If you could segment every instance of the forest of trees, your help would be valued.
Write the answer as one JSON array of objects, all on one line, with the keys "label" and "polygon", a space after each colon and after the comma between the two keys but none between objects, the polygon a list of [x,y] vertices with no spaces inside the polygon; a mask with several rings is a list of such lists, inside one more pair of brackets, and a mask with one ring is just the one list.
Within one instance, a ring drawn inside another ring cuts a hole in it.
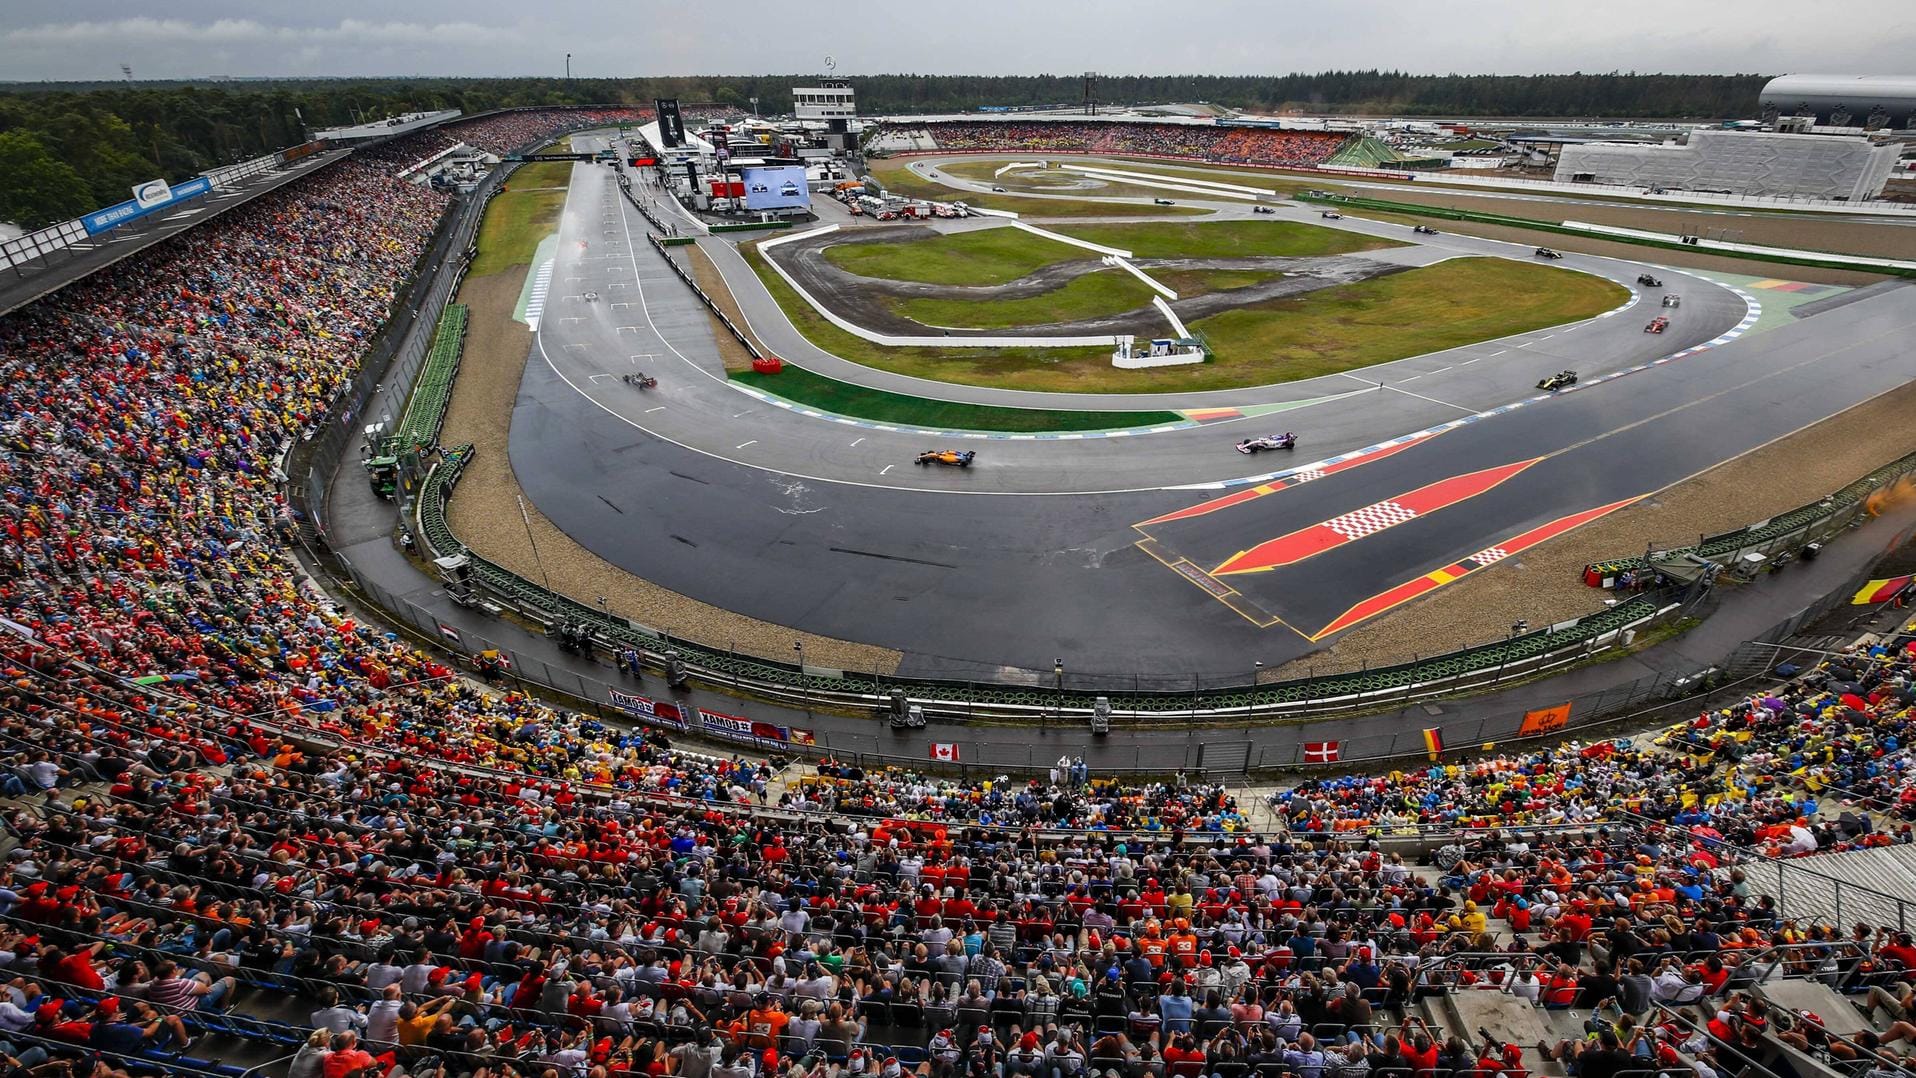
[{"label": "forest of trees", "polygon": [[[124,200],[134,184],[159,176],[173,180],[302,142],[306,131],[409,111],[454,108],[470,113],[511,106],[649,102],[659,96],[748,107],[752,97],[766,116],[790,111],[790,88],[816,82],[815,74],[628,79],[335,79],[268,81],[0,84],[0,219],[33,228]],[[1265,77],[1110,76],[1099,79],[1096,96],[1104,104],[1197,102],[1253,109],[1412,116],[1720,119],[1755,116],[1757,95],[1767,75],[1577,74],[1536,76],[1418,75],[1375,70]],[[925,76],[900,74],[851,77],[863,113],[956,112],[987,106],[1046,105],[1081,101],[1080,76]]]}]

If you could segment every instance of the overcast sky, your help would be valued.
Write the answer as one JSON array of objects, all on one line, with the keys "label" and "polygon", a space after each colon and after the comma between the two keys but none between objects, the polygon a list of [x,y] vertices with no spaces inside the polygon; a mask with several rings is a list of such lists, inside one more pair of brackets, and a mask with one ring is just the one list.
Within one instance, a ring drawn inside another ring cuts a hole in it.
[{"label": "overcast sky", "polygon": [[1833,7],[1803,0],[1309,0],[967,0],[919,5],[906,0],[742,0],[725,4],[674,0],[307,0],[166,0],[135,16],[126,0],[0,0],[0,80],[111,80],[128,63],[137,78],[229,76],[561,74],[569,50],[575,76],[813,72],[832,54],[841,74],[916,73],[1032,74],[1069,72],[1263,74],[1374,66],[1418,73],[1617,71],[1916,74],[1916,0],[1849,0]]}]

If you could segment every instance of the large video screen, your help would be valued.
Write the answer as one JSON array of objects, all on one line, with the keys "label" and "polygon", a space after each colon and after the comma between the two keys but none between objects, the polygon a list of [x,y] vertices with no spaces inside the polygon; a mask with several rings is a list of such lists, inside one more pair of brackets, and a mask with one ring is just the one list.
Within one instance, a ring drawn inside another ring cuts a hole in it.
[{"label": "large video screen", "polygon": [[745,192],[745,207],[749,210],[767,210],[810,207],[810,194],[806,182],[806,169],[801,166],[778,166],[774,167],[748,167],[741,170]]}]

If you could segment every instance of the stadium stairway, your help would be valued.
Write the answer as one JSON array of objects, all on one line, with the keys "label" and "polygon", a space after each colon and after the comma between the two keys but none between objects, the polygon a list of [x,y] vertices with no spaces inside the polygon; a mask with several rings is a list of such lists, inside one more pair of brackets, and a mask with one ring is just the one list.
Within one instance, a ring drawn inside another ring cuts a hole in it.
[{"label": "stadium stairway", "polygon": [[[1916,931],[1911,905],[1916,905],[1916,845],[1897,845],[1818,855],[1812,865],[1801,859],[1778,861],[1751,860],[1740,866],[1757,892],[1776,896],[1779,910],[1786,916],[1848,926],[1859,921]],[[1883,895],[1902,899],[1901,904]]]}]

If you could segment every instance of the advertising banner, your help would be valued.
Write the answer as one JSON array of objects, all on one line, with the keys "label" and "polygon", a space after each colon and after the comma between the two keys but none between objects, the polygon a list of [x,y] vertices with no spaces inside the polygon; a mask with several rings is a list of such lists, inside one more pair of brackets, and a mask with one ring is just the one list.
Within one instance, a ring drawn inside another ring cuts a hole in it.
[{"label": "advertising banner", "polygon": [[677,705],[667,702],[655,701],[647,697],[611,689],[609,702],[615,707],[634,716],[671,729],[683,731],[686,727],[682,712]]},{"label": "advertising banner", "polygon": [[132,188],[133,200],[141,209],[150,209],[159,207],[171,201],[173,196],[171,186],[162,178],[136,185]]},{"label": "advertising banner", "polygon": [[786,743],[789,739],[789,731],[784,727],[699,708],[698,713],[703,729],[712,735],[731,739],[758,742]]},{"label": "advertising banner", "polygon": [[96,211],[81,218],[81,223],[89,235],[95,235],[144,216],[208,194],[212,188],[211,180],[204,176],[199,176],[174,187],[158,180],[135,187],[136,198]]},{"label": "advertising banner", "polygon": [[807,186],[805,169],[801,166],[774,166],[770,167],[748,167],[741,169],[745,194],[745,205],[747,210],[766,210],[804,208],[810,207],[810,193]]},{"label": "advertising banner", "polygon": [[655,99],[655,105],[659,126],[661,143],[666,149],[685,145],[685,132],[678,99]]}]

